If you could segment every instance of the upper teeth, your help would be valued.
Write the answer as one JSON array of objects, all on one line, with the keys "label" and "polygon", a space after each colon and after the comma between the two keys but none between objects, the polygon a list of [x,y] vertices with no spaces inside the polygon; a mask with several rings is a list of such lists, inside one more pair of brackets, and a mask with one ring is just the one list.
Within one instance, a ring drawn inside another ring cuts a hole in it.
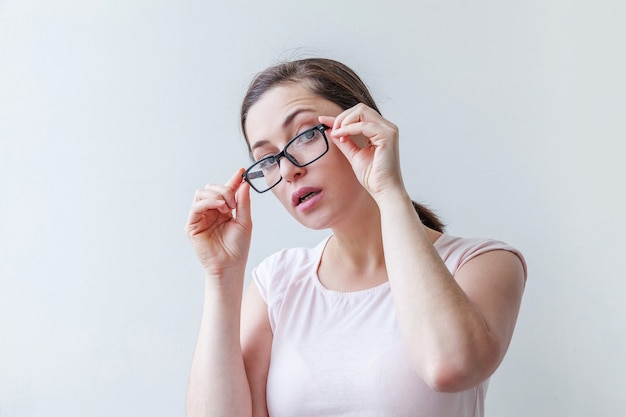
[{"label": "upper teeth", "polygon": [[315,193],[312,192],[310,193],[308,193],[300,197],[299,201],[302,202],[310,197]]}]

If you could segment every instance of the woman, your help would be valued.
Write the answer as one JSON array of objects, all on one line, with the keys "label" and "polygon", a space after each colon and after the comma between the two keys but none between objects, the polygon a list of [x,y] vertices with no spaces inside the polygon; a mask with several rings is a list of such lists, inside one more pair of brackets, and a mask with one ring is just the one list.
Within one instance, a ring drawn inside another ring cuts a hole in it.
[{"label": "woman", "polygon": [[[225,185],[210,184],[195,194],[186,229],[206,274],[203,315],[187,393],[187,416],[458,416],[482,416],[487,381],[502,360],[511,339],[527,275],[521,253],[499,241],[455,238],[446,234],[435,215],[411,200],[403,184],[400,168],[397,126],[382,117],[364,84],[354,72],[341,63],[326,59],[305,59],[273,66],[255,77],[242,104],[241,123],[254,163],[248,170],[239,169]],[[244,276],[252,229],[249,194],[251,185],[258,193],[271,190],[291,215],[308,228],[333,230],[331,235],[316,247],[284,250],[263,261],[253,272],[253,280],[242,299]]]}]

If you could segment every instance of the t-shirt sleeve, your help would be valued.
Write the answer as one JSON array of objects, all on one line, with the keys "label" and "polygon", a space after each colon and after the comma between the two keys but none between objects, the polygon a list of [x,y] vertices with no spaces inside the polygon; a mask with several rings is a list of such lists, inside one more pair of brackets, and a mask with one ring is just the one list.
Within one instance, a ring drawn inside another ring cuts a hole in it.
[{"label": "t-shirt sleeve", "polygon": [[441,256],[449,270],[454,275],[456,271],[473,258],[490,251],[499,250],[509,251],[517,256],[522,264],[524,272],[525,281],[527,277],[527,265],[523,254],[517,249],[501,241],[489,239],[468,239],[446,236],[445,237],[438,249]]},{"label": "t-shirt sleeve", "polygon": [[266,258],[252,270],[252,280],[256,285],[261,296],[265,303],[269,304],[268,298],[271,291],[271,283],[273,258],[276,256],[271,256]]},{"label": "t-shirt sleeve", "polygon": [[271,328],[275,330],[276,322],[276,313],[281,307],[285,289],[289,284],[289,277],[292,275],[284,273],[292,267],[292,263],[288,262],[292,255],[296,251],[284,249],[266,258],[256,267],[252,271],[252,280],[257,287],[261,297],[267,305]]}]

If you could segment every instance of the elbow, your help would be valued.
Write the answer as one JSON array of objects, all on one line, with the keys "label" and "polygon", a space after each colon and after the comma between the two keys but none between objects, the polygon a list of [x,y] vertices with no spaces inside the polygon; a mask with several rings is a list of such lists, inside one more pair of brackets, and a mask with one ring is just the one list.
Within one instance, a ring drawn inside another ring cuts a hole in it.
[{"label": "elbow", "polygon": [[441,393],[454,393],[463,391],[472,387],[480,382],[467,370],[458,368],[449,364],[443,364],[439,366],[433,366],[428,370],[424,376],[424,382],[434,391]]},{"label": "elbow", "polygon": [[433,361],[427,366],[423,375],[424,382],[434,391],[442,393],[457,393],[471,388],[481,383],[491,376],[499,364],[499,355],[471,355],[464,359],[451,360],[444,358]]}]

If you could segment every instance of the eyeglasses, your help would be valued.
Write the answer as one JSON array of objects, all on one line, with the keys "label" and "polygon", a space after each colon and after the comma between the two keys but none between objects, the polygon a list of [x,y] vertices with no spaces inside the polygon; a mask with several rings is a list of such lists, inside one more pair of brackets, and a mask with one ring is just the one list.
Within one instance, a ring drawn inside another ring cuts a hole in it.
[{"label": "eyeglasses", "polygon": [[277,154],[265,157],[257,161],[244,172],[243,176],[244,180],[248,182],[254,190],[260,193],[264,193],[274,187],[282,180],[282,176],[280,172],[280,159],[284,157],[297,167],[304,167],[320,159],[329,149],[328,141],[324,131],[330,128],[325,125],[321,124],[299,134],[288,142],[282,151]]}]

